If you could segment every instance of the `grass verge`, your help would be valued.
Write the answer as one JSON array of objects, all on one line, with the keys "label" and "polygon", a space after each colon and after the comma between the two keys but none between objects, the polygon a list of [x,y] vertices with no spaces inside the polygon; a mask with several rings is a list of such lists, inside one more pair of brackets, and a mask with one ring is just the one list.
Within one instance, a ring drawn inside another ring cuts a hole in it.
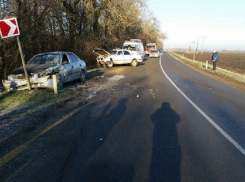
[{"label": "grass verge", "polygon": [[[37,89],[18,91],[14,91],[6,92],[8,91],[0,92],[0,114],[5,111],[9,109],[12,110],[10,111],[16,110],[21,107],[26,107],[31,106],[28,108],[31,112],[37,109],[39,109],[46,106],[48,102],[58,102],[66,99],[69,97],[73,97],[71,96],[75,93],[70,93],[69,90],[71,90],[70,87],[75,87],[75,83],[68,83],[67,85],[66,83],[66,88],[62,89],[56,96],[53,91],[54,90],[46,89]],[[103,68],[94,68],[87,71],[86,78],[87,81],[92,79],[97,76],[101,75],[104,73]],[[33,104],[33,108],[30,108],[32,106]]]},{"label": "grass verge", "polygon": [[206,73],[211,76],[214,76],[220,80],[226,82],[226,83],[229,82],[236,86],[245,91],[245,75],[240,74],[224,69],[217,67],[216,70],[214,70],[208,65],[206,70],[206,63],[200,62],[202,61],[194,60],[190,59],[176,53],[172,52],[169,53],[172,55],[172,56],[180,61],[189,65],[196,68],[204,73]]}]

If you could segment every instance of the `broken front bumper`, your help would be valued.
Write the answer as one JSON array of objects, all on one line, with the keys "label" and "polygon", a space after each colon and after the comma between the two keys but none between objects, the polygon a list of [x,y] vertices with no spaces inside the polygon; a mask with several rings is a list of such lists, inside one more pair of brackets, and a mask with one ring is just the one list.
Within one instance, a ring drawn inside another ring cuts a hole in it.
[{"label": "broken front bumper", "polygon": [[[3,85],[6,90],[24,90],[29,89],[27,84],[27,80],[25,79],[14,79],[12,80],[3,80]],[[50,76],[43,76],[45,77],[35,78],[30,78],[31,89],[32,88],[46,88],[53,89],[53,79],[50,79]]]}]

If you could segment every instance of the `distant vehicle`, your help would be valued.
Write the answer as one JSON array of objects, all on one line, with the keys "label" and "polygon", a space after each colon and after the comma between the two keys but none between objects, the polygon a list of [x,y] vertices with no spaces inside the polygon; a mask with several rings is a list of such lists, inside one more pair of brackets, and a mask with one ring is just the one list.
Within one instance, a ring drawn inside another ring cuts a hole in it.
[{"label": "distant vehicle", "polygon": [[147,43],[146,46],[146,52],[145,50],[146,55],[149,55],[152,49],[153,50],[157,50],[157,48],[156,43]]},{"label": "distant vehicle", "polygon": [[160,52],[157,50],[151,50],[149,54],[149,57],[158,57],[156,58],[160,57]]},{"label": "distant vehicle", "polygon": [[[47,88],[54,89],[52,75],[56,73],[58,77],[57,81],[57,85],[58,89],[62,89],[64,83],[72,81],[78,79],[82,82],[86,81],[85,80],[85,75],[87,71],[86,63],[73,53],[71,52],[62,52],[60,51],[56,52],[49,52],[36,55],[26,64],[26,69],[29,76],[30,82],[32,88]],[[18,68],[13,70],[8,77],[8,80],[3,80],[3,85],[6,90],[21,90],[28,89],[27,82],[25,78],[23,67]]]},{"label": "distant vehicle", "polygon": [[129,41],[134,42],[142,43],[141,39],[132,39]]},{"label": "distant vehicle", "polygon": [[98,54],[97,61],[100,65],[105,66],[109,68],[116,64],[131,64],[131,66],[136,67],[138,63],[143,61],[143,56],[139,54],[136,54],[130,50],[120,49],[115,49],[108,52],[103,49],[97,48],[92,51]]},{"label": "distant vehicle", "polygon": [[142,41],[139,39],[132,39],[129,41],[125,41],[122,47],[122,49],[126,49],[131,51],[135,54],[139,54],[143,56],[144,58],[145,54],[144,47]]}]

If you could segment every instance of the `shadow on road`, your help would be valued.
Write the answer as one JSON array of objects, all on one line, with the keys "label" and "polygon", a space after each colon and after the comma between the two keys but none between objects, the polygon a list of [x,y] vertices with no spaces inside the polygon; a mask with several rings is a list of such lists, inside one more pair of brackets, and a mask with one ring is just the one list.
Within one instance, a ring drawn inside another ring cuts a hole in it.
[{"label": "shadow on road", "polygon": [[153,138],[152,158],[151,161],[149,181],[152,182],[160,181],[175,182],[180,182],[180,176],[181,154],[181,149],[178,140],[178,135],[176,126],[180,119],[179,115],[170,107],[169,103],[163,102],[161,108],[151,115],[152,122],[155,124]]},{"label": "shadow on road", "polygon": [[134,173],[135,172],[134,169],[133,165],[128,163],[121,163],[107,162],[105,163],[99,163],[94,166],[90,166],[87,168],[86,168],[84,172],[86,172],[86,177],[82,179],[82,181],[95,182],[104,182],[102,181],[109,182],[128,182],[133,181]]},{"label": "shadow on road", "polygon": [[[124,99],[119,100],[115,108],[111,109],[111,105],[109,102],[104,108],[100,115],[93,121],[90,120],[83,129],[83,133],[76,143],[77,149],[70,158],[66,168],[63,172],[62,181],[82,181],[100,181],[126,181],[130,181],[133,176],[134,172],[133,165],[126,163],[128,164],[113,163],[102,159],[101,156],[96,153],[100,147],[104,142],[107,138],[113,129],[115,125],[119,122],[124,115],[126,111],[126,107],[127,99],[123,98]],[[92,116],[92,113],[89,114]]]}]

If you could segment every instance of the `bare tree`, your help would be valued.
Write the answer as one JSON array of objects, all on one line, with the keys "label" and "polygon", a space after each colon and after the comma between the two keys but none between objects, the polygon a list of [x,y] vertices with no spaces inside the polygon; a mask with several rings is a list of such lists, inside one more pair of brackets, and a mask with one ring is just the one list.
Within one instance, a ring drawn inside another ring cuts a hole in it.
[{"label": "bare tree", "polygon": [[[153,14],[148,11],[146,1],[144,0],[55,0],[51,1],[43,0],[0,0],[0,15],[1,19],[11,16],[17,17],[20,30],[20,38],[22,42],[22,46],[26,62],[34,55],[40,52],[62,50],[66,50],[74,52],[86,61],[88,65],[95,63],[94,55],[92,50],[97,47],[101,47],[106,49],[110,49],[116,47],[121,47],[124,41],[128,39],[135,38],[141,39],[145,42],[159,42],[160,45],[165,36],[160,30],[160,26],[158,21]],[[1,63],[0,75],[5,76],[13,69],[21,65],[21,62],[16,41],[14,38],[0,40],[0,53]]]}]

